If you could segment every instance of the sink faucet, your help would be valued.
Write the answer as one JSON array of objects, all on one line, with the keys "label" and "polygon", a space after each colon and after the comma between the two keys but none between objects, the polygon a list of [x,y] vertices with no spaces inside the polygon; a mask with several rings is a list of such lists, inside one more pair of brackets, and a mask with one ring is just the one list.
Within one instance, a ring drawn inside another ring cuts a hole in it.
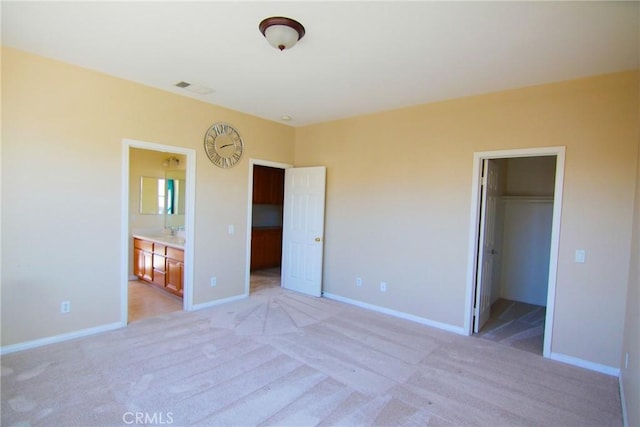
[{"label": "sink faucet", "polygon": [[173,236],[175,236],[176,235],[177,227],[168,226],[170,227],[166,227],[170,230],[170,235]]}]

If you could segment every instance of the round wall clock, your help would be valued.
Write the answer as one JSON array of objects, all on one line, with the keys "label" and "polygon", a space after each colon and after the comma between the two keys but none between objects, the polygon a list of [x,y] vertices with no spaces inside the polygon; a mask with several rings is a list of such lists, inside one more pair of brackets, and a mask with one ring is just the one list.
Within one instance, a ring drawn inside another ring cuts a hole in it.
[{"label": "round wall clock", "polygon": [[237,130],[232,126],[226,123],[220,122],[212,125],[207,131],[204,138],[204,146],[206,154],[214,165],[224,168],[228,168],[232,167],[239,162],[243,154],[244,144],[242,139]]}]

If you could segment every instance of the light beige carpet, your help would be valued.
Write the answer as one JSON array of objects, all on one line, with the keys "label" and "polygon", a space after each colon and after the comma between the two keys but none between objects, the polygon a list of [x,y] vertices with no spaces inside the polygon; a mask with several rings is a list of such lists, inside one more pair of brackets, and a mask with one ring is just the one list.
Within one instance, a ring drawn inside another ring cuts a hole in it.
[{"label": "light beige carpet", "polygon": [[469,425],[492,426],[622,426],[617,379],[545,359],[537,355],[477,338],[460,336],[324,299],[316,299],[270,287],[261,287],[249,299],[196,312],[178,312],[137,322],[121,330],[2,356],[2,426],[115,426],[138,425],[210,426],[456,426]]}]

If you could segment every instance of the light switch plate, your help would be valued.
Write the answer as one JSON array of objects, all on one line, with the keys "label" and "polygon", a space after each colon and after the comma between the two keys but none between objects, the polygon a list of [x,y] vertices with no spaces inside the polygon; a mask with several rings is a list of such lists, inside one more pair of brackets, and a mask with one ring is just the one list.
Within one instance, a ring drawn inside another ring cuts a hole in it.
[{"label": "light switch plate", "polygon": [[61,303],[61,307],[60,312],[63,314],[70,313],[70,301],[64,301]]},{"label": "light switch plate", "polygon": [[586,255],[586,251],[584,250],[576,250],[575,257],[575,262],[578,263],[585,263]]}]

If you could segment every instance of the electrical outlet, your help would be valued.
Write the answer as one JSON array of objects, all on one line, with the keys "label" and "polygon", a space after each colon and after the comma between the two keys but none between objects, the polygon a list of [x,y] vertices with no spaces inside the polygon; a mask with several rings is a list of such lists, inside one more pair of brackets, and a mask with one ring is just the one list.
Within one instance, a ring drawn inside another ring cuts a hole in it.
[{"label": "electrical outlet", "polygon": [[356,286],[361,287],[362,285],[362,278],[358,277],[356,279]]},{"label": "electrical outlet", "polygon": [[386,292],[387,288],[387,283],[385,282],[380,282],[380,291],[382,292]]},{"label": "electrical outlet", "polygon": [[63,314],[69,313],[70,311],[70,301],[63,301],[61,304],[60,308],[60,312]]},{"label": "electrical outlet", "polygon": [[215,277],[211,277],[210,282],[210,286],[213,287],[217,286],[217,278],[214,276]]}]

